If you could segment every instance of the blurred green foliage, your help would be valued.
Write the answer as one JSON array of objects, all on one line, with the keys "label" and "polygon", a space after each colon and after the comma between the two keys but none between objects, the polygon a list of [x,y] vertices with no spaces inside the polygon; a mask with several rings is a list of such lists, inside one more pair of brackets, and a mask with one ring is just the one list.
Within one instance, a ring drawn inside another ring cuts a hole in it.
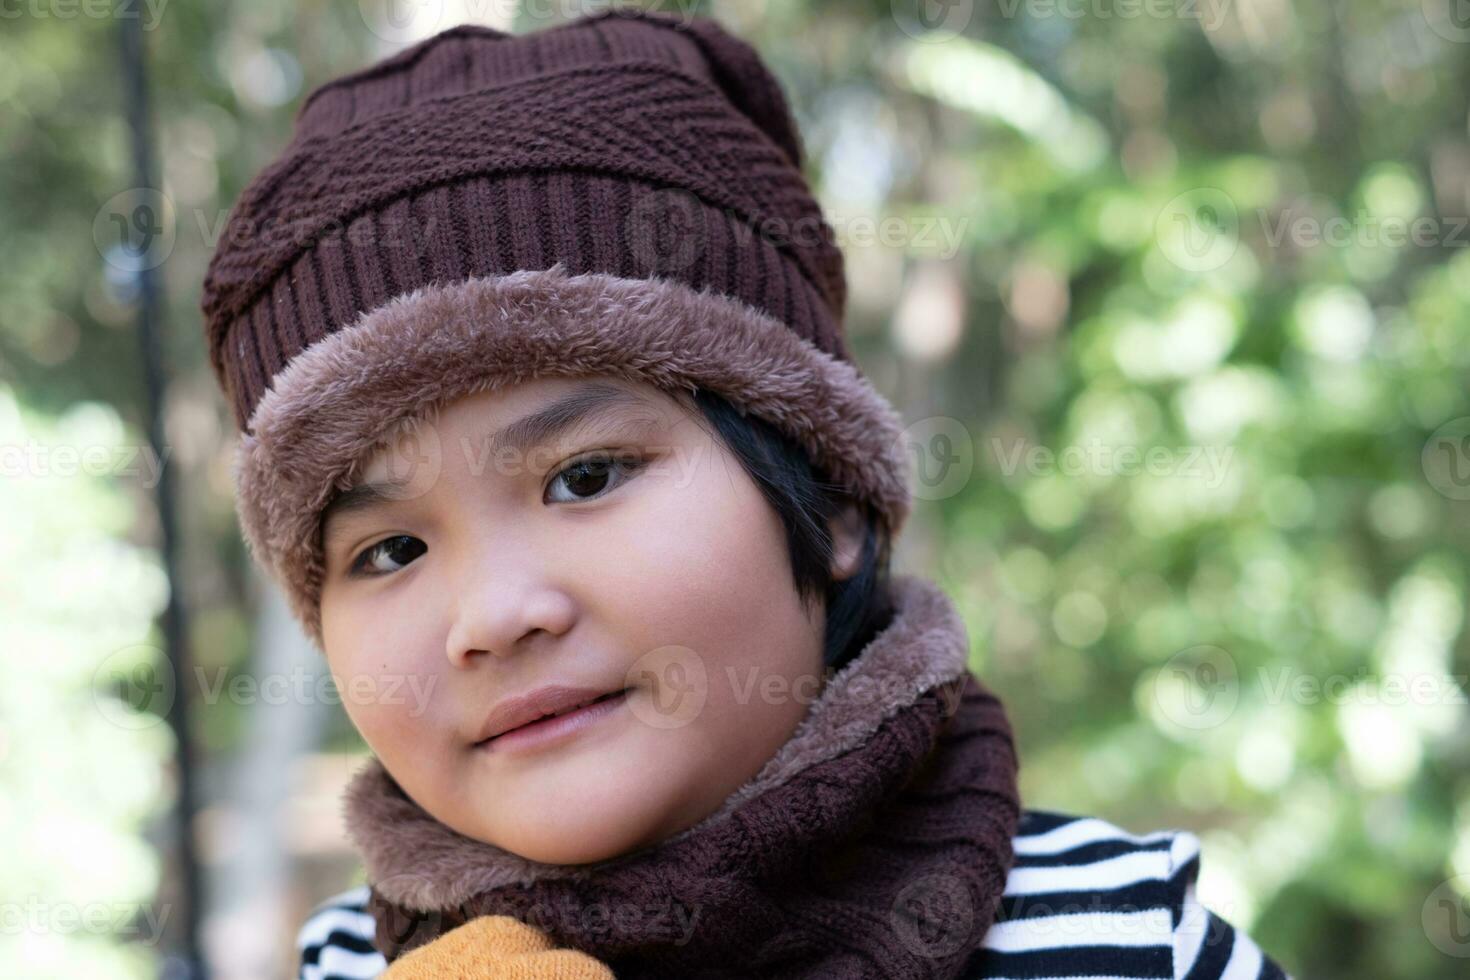
[{"label": "blurred green foliage", "polygon": [[[1461,977],[1470,947],[1470,812],[1465,595],[1470,534],[1470,143],[1466,130],[1470,45],[1447,3],[954,3],[772,2],[657,6],[715,15],[758,46],[786,87],[809,151],[808,171],[845,249],[851,286],[849,329],[863,367],[911,420],[924,502],[900,547],[900,562],[943,581],[973,627],[976,666],[1008,701],[1019,736],[1027,804],[1101,815],[1135,831],[1188,827],[1205,843],[1200,896],[1301,978]],[[262,2],[231,7],[169,5],[149,37],[161,161],[176,239],[162,269],[170,294],[171,438],[181,481],[195,647],[206,666],[242,667],[248,650],[245,558],[230,508],[232,425],[204,359],[196,299],[213,241],[239,188],[281,148],[303,92],[394,48],[373,35],[372,4]],[[30,411],[56,417],[80,400],[106,401],[130,427],[142,424],[129,297],[108,264],[96,217],[130,183],[112,22],[22,16],[0,33],[0,214],[0,378]],[[225,704],[199,718],[201,743],[225,752],[239,729]],[[514,28],[536,30],[579,5],[525,4]],[[426,4],[440,29],[456,21],[452,4]],[[67,512],[106,527],[103,503]],[[333,742],[354,743],[344,717]]]}]

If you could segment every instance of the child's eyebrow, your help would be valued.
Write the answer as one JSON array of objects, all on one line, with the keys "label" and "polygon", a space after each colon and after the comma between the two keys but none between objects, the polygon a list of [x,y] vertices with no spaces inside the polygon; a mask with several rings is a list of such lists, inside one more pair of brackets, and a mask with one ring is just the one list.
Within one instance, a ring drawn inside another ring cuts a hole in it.
[{"label": "child's eyebrow", "polygon": [[[492,456],[508,450],[517,453],[545,444],[564,432],[591,418],[602,414],[639,408],[647,412],[652,408],[646,400],[621,387],[599,382],[587,382],[544,406],[504,426],[489,437],[488,453]],[[395,495],[408,487],[407,480],[385,480],[356,485],[338,494],[323,510],[321,521],[324,536],[328,526],[333,520],[395,500]]]}]

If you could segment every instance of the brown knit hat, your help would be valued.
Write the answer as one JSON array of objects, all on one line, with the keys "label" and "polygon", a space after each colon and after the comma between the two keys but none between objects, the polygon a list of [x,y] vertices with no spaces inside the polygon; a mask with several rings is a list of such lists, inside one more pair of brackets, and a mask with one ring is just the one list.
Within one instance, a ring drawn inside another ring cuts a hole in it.
[{"label": "brown knit hat", "polygon": [[611,373],[671,390],[704,388],[776,426],[804,447],[819,470],[846,488],[896,536],[910,510],[909,472],[900,416],[853,365],[842,335],[845,295],[842,256],[802,174],[803,148],[779,85],[752,48],[710,20],[614,8],[523,36],[473,26],[454,27],[375,65],[320,86],[302,104],[291,144],[242,192],[206,274],[202,300],[212,366],[243,430],[235,465],[238,515],[251,552],[285,589],[293,614],[322,649],[318,603],[323,573],[319,515],[395,425],[462,396],[538,377]]}]

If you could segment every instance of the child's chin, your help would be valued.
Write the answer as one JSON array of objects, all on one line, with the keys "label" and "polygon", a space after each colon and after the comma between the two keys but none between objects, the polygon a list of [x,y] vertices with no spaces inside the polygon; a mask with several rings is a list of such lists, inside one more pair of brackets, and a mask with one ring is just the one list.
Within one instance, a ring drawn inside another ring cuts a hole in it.
[{"label": "child's chin", "polygon": [[[608,859],[636,850],[667,835],[662,830],[668,819],[668,802],[657,797],[659,786],[640,786],[610,773],[605,765],[600,773],[577,779],[574,789],[561,784],[541,787],[523,786],[513,793],[494,793],[495,812],[487,822],[495,826],[475,835],[530,860],[553,864],[584,864]],[[645,778],[656,770],[644,769]]]},{"label": "child's chin", "polygon": [[547,864],[570,865],[594,863],[612,859],[642,848],[646,835],[610,832],[606,824],[585,827],[582,832],[570,835],[550,834],[539,831],[515,838],[513,842],[498,845],[529,860]]}]

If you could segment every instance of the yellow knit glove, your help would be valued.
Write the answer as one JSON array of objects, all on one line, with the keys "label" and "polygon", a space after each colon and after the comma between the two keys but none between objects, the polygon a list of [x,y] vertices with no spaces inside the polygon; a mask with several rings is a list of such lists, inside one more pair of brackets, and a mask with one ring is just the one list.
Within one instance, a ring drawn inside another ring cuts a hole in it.
[{"label": "yellow knit glove", "polygon": [[580,951],[555,947],[549,937],[538,929],[508,915],[489,915],[475,918],[395,960],[379,977],[389,980],[615,980],[614,974],[606,964]]}]

